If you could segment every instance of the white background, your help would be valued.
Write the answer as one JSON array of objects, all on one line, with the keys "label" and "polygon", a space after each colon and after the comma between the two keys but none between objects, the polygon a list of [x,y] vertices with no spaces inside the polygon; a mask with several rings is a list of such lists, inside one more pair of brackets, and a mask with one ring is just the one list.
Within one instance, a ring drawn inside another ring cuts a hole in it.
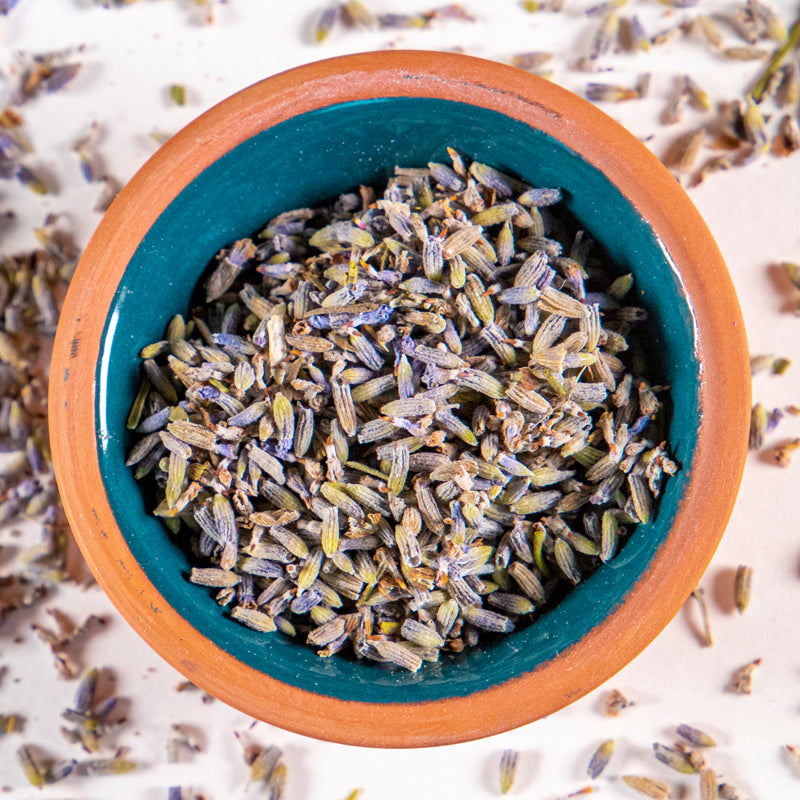
[{"label": "white background", "polygon": [[[712,766],[751,800],[800,798],[800,770],[781,750],[786,743],[800,744],[800,544],[797,503],[800,462],[784,470],[750,455],[738,502],[722,544],[701,583],[710,599],[715,646],[705,649],[695,636],[696,608],[684,609],[650,647],[606,686],[548,719],[490,739],[452,747],[402,751],[360,749],[315,741],[259,723],[248,734],[254,742],[282,746],[289,771],[286,800],[339,800],[360,786],[364,800],[485,798],[497,796],[497,764],[503,748],[522,751],[514,796],[554,800],[587,785],[586,764],[600,740],[615,737],[617,751],[595,790],[602,798],[636,797],[618,778],[627,773],[645,774],[672,783],[675,797],[699,798],[699,781],[670,770],[652,757],[652,742],[673,743],[675,725],[686,722],[709,731],[720,743],[707,757]],[[310,30],[320,4],[313,0],[233,0],[219,8],[216,25],[203,25],[193,1],[145,0],[122,8],[102,9],[85,0],[24,0],[1,22],[0,69],[6,78],[15,50],[34,52],[84,44],[82,72],[64,91],[34,100],[22,109],[34,153],[26,162],[46,175],[54,192],[41,198],[14,183],[0,182],[0,209],[13,208],[18,218],[2,235],[0,251],[7,253],[36,246],[31,232],[49,210],[61,213],[84,246],[101,217],[92,210],[100,185],[83,183],[70,147],[94,119],[103,127],[98,149],[106,171],[124,183],[155,150],[151,131],[174,132],[208,107],[262,77],[326,56],[393,46],[460,50],[507,62],[512,54],[534,49],[555,52],[553,79],[579,93],[591,79],[631,85],[640,71],[654,73],[649,99],[603,107],[662,156],[677,136],[702,122],[702,113],[689,110],[683,125],[664,127],[658,122],[679,75],[688,71],[718,100],[741,95],[759,65],[722,59],[692,36],[649,53],[611,55],[600,62],[615,71],[592,76],[571,67],[587,48],[598,21],[585,18],[586,0],[567,0],[563,13],[526,14],[514,0],[464,2],[478,22],[442,21],[430,30],[401,33],[340,31],[321,47],[311,43]],[[0,737],[0,785],[10,798],[165,798],[168,785],[193,786],[213,799],[243,795],[247,775],[233,731],[246,731],[253,721],[217,701],[203,704],[199,692],[174,692],[180,677],[135,635],[99,590],[65,586],[32,612],[18,612],[0,628],[0,712],[25,714],[26,734]],[[785,160],[767,156],[748,167],[715,174],[690,193],[722,249],[742,303],[752,353],[785,355],[795,362],[784,377],[756,375],[753,394],[770,408],[800,402],[800,320],[785,310],[800,294],[771,278],[770,263],[800,259],[800,155]],[[13,754],[23,740],[42,746],[55,757],[80,757],[78,750],[59,737],[60,711],[70,704],[77,684],[57,679],[47,649],[29,629],[32,622],[47,622],[46,607],[65,609],[78,620],[91,611],[111,618],[105,629],[88,637],[78,652],[79,663],[108,669],[129,718],[111,739],[141,766],[129,776],[69,780],[37,792],[26,786]],[[204,732],[204,752],[179,764],[167,764],[165,747],[172,723],[193,724]],[[695,14],[642,0],[633,0],[621,13],[637,12],[651,35]],[[752,606],[742,618],[732,608],[732,575],[739,563],[755,568]],[[751,697],[724,691],[733,671],[756,657],[764,658]],[[618,688],[638,703],[615,720],[602,715],[602,701],[609,688]],[[375,11],[421,11],[426,3],[373,0]],[[170,83],[185,83],[189,100],[183,109],[170,106],[165,89]],[[10,570],[14,550],[7,532],[0,534],[0,572]],[[800,436],[800,419],[788,419],[768,441]],[[700,0],[706,13],[730,13],[734,3]],[[783,0],[776,6],[790,23],[798,8]],[[8,92],[8,82],[0,75],[0,98]],[[725,28],[730,45],[742,44]]]}]

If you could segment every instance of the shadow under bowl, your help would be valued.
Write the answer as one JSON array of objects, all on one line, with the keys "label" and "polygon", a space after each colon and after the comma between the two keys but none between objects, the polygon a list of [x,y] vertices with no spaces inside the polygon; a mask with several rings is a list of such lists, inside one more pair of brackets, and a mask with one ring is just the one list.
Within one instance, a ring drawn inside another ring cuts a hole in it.
[{"label": "shadow under bowl", "polygon": [[[675,614],[709,563],[732,509],[743,468],[749,414],[749,368],[743,322],[729,277],[713,239],[686,194],[644,146],[592,105],[547,82],[500,64],[444,53],[394,52],[362,54],[312,64],[265,80],[222,102],[168,141],[127,185],[104,218],[81,259],[59,324],[51,378],[51,436],[57,475],[66,511],[79,545],[98,581],[133,627],[161,656],[203,689],[254,717],[317,738],[368,746],[418,746],[452,743],[501,732],[554,712],[602,683],[639,653]],[[230,621],[207,590],[188,583],[189,560],[163,525],[152,516],[125,460],[131,441],[124,424],[140,379],[138,352],[161,335],[174,313],[185,313],[200,275],[214,254],[284,210],[318,203],[363,184],[382,185],[397,165],[416,166],[447,159],[447,146],[538,186],[561,186],[566,207],[623,271],[635,275],[635,289],[652,319],[647,355],[670,392],[669,447],[683,469],[667,481],[655,520],[637,527],[621,552],[527,628],[411,674],[340,657],[320,659],[311,648],[278,634],[263,635]]]}]

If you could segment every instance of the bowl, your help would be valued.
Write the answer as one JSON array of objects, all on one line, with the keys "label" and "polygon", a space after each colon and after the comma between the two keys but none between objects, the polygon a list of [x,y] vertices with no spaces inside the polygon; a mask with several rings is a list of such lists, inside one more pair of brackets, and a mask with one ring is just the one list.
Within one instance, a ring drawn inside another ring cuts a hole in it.
[{"label": "bowl", "polygon": [[[50,414],[53,457],[65,509],[79,546],[98,581],[127,621],[160,655],[202,689],[254,717],[308,736],[362,746],[401,747],[455,743],[501,732],[553,713],[601,684],[644,649],[677,612],[709,563],[732,510],[744,464],[749,414],[749,364],[743,322],[731,281],[712,237],[685,192],[647,149],[601,111],[553,84],[508,66],[455,54],[395,51],[335,58],[290,70],[245,89],[208,111],[167,142],[130,181],[104,217],[80,261],[63,309],[52,365]],[[140,347],[161,338],[167,319],[187,309],[193,288],[212,255],[283,210],[312,204],[362,184],[383,182],[394,167],[446,159],[447,146],[539,186],[561,186],[566,207],[622,267],[635,275],[635,286],[654,323],[650,352],[671,392],[670,448],[683,469],[668,481],[655,520],[637,527],[619,554],[528,627],[489,645],[443,659],[413,675],[340,657],[320,659],[309,647],[278,634],[265,636],[228,620],[209,592],[187,582],[188,560],[165,527],[150,514],[124,458],[131,443],[124,423],[138,386]]]}]

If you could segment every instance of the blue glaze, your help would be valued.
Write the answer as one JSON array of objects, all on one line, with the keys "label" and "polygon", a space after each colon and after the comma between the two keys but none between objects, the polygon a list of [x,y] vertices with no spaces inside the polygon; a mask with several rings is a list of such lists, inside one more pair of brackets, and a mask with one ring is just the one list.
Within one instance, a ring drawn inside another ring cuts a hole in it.
[{"label": "blue glaze", "polygon": [[[494,111],[443,100],[398,98],[347,103],[316,111],[276,126],[241,144],[198,176],[164,211],[140,244],[125,273],[109,313],[97,369],[97,440],[100,465],[112,509],[134,556],[167,602],[199,631],[235,657],[285,683],[340,698],[376,702],[411,702],[467,695],[532,670],[576,642],[620,604],[666,537],[691,471],[698,418],[699,366],[694,354],[696,333],[692,310],[668,253],[644,220],[603,174],[551,137]],[[263,636],[229,620],[206,590],[188,583],[189,562],[160,522],[148,514],[138,485],[123,461],[131,442],[124,424],[139,382],[139,349],[160,338],[172,314],[185,311],[198,276],[218,249],[257,230],[266,220],[287,209],[314,204],[366,183],[381,185],[396,166],[447,160],[447,146],[543,187],[562,187],[566,206],[624,270],[634,272],[641,303],[650,310],[656,332],[650,354],[672,390],[673,416],[668,427],[672,449],[684,470],[668,481],[656,520],[636,530],[618,557],[573,590],[563,602],[525,629],[473,652],[448,657],[423,669],[424,677],[340,658],[319,659],[311,649],[277,634]]]}]

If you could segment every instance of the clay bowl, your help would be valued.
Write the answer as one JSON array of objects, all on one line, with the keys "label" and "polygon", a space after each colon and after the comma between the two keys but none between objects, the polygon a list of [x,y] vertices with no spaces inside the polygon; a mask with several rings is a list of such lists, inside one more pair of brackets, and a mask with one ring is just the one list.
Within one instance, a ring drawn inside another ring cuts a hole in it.
[{"label": "clay bowl", "polygon": [[[65,509],[89,567],[124,617],[161,656],[204,690],[255,717],[305,735],[357,745],[396,747],[453,743],[498,733],[553,713],[601,684],[635,657],[674,616],[704,571],[722,535],[737,493],[745,456],[749,403],[749,372],[744,327],[733,287],[717,247],[690,199],[649,151],[606,115],[564,89],[507,66],[459,55],[423,52],[386,52],[350,56],[307,65],[260,82],[211,109],[165,144],[128,184],[103,220],[82,257],[66,301],[56,340],[51,387],[52,447]],[[310,648],[277,634],[265,636],[228,620],[209,592],[186,581],[189,561],[160,522],[147,513],[142,495],[124,461],[131,443],[124,424],[138,383],[140,347],[161,338],[167,319],[188,309],[192,289],[213,254],[283,210],[313,204],[365,183],[381,183],[395,166],[446,160],[447,146],[540,186],[562,186],[567,207],[625,270],[630,270],[654,324],[652,347],[664,383],[671,385],[670,445],[683,470],[668,481],[655,521],[638,527],[616,559],[577,586],[559,605],[511,636],[411,674],[342,658],[319,659]]]}]

